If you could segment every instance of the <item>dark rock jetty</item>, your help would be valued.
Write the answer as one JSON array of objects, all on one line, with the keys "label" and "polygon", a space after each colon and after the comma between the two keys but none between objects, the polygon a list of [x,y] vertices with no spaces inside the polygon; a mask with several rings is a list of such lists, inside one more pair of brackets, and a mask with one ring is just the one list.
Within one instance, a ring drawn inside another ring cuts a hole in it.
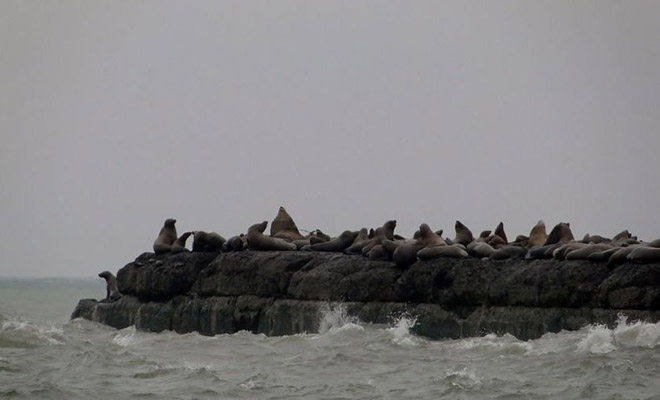
[{"label": "dark rock jetty", "polygon": [[280,251],[245,251],[228,253],[192,252],[156,255],[146,252],[118,271],[117,278],[122,299],[112,302],[101,302],[91,299],[81,299],[72,315],[119,328],[135,325],[137,329],[155,332],[171,330],[181,333],[196,331],[204,335],[231,333],[243,330],[270,335],[282,335],[318,331],[321,314],[330,304],[341,302],[348,313],[367,323],[387,323],[403,313],[416,318],[415,333],[431,338],[456,338],[495,333],[509,333],[521,339],[537,338],[546,333],[577,329],[595,323],[614,324],[620,314],[628,316],[628,320],[660,321],[660,264],[625,264],[614,267],[588,261],[456,258],[442,258],[416,262],[408,268],[398,269],[394,263],[335,253]]}]

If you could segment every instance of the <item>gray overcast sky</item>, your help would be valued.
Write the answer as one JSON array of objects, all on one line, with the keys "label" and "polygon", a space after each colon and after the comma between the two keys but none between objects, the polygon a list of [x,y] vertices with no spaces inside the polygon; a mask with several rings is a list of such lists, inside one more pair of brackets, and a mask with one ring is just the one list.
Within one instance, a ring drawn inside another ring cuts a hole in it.
[{"label": "gray overcast sky", "polygon": [[504,221],[509,236],[526,233],[541,217],[550,228],[559,221],[569,221],[577,237],[586,233],[610,235],[627,228],[647,241],[660,236],[660,3],[656,1],[414,1],[254,1],[26,2],[0,1],[0,276],[92,276],[104,269],[115,271],[151,246],[165,218],[176,217],[179,232],[196,229],[217,231],[226,237],[245,231],[253,223],[272,219],[283,204],[303,230],[319,228],[331,234],[398,219],[398,232],[408,237],[422,221],[453,236],[453,221],[459,219],[476,232]]}]

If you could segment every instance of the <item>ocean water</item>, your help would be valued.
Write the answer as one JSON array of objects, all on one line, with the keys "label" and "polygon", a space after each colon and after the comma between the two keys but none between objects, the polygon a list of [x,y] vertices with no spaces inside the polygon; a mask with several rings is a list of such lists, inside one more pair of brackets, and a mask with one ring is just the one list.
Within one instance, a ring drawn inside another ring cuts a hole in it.
[{"label": "ocean water", "polygon": [[373,325],[348,317],[340,305],[328,305],[319,324],[320,332],[281,337],[270,337],[243,332],[207,337],[198,334],[148,333],[129,328],[118,330],[85,320],[68,320],[79,298],[101,298],[106,293],[102,279],[77,280],[55,279],[16,280],[2,279],[0,283],[0,398],[35,399],[366,399],[660,399],[660,324],[627,321],[622,315],[616,327],[586,326],[579,331],[548,334],[537,340],[521,341],[509,335],[494,335],[456,340],[429,340],[409,333],[415,321],[413,316],[393,318],[389,325]]}]

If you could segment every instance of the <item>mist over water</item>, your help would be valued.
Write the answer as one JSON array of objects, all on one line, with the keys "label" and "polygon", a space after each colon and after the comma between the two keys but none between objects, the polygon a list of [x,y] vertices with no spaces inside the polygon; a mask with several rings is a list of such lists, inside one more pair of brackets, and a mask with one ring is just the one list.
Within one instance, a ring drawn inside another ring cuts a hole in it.
[{"label": "mist over water", "polygon": [[319,322],[319,332],[280,337],[270,337],[243,332],[207,337],[194,333],[181,335],[171,332],[157,334],[136,331],[134,327],[118,330],[85,320],[67,320],[79,297],[103,297],[103,286],[94,280],[26,280],[16,281],[0,280],[0,397],[23,399],[92,399],[125,398],[209,399],[226,398],[267,399],[301,398],[308,399],[404,399],[408,398],[497,399],[596,399],[623,398],[655,399],[660,391],[660,324],[629,321],[622,315],[614,329],[599,325],[587,326],[579,331],[548,334],[536,340],[521,341],[510,335],[487,334],[477,338],[433,341],[411,334],[410,329],[415,323],[414,316],[392,316],[390,324],[370,325],[349,316],[340,304],[329,304]]}]

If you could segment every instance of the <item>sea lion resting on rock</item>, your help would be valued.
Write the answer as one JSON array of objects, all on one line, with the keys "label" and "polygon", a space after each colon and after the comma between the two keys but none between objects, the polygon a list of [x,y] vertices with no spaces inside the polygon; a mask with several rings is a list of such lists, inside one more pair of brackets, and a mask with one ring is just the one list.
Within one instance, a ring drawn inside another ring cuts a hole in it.
[{"label": "sea lion resting on rock", "polygon": [[552,229],[545,242],[542,246],[534,246],[530,248],[526,255],[525,259],[536,259],[553,258],[553,251],[563,245],[574,241],[574,237],[570,228],[570,224],[568,223],[560,222]]},{"label": "sea lion resting on rock", "polygon": [[359,232],[355,231],[346,230],[338,237],[325,242],[310,245],[310,249],[314,251],[331,252],[342,252],[353,243]]},{"label": "sea lion resting on rock", "polygon": [[291,241],[305,239],[298,229],[295,223],[284,207],[280,206],[277,214],[274,220],[271,222],[270,235],[272,237],[289,240]]},{"label": "sea lion resting on rock", "polygon": [[160,231],[158,236],[153,245],[153,249],[155,254],[161,254],[166,253],[171,251],[173,243],[177,240],[177,232],[175,226],[176,220],[170,218],[165,221],[163,226]]},{"label": "sea lion resting on rock", "polygon": [[106,280],[106,296],[105,301],[115,301],[122,297],[118,289],[116,277],[112,273],[108,271],[103,272],[98,274],[98,276]]},{"label": "sea lion resting on rock", "polygon": [[374,235],[371,239],[357,243],[355,242],[349,247],[345,251],[346,254],[361,254],[368,257],[368,252],[376,245],[381,244],[383,240],[387,239],[390,240],[394,240],[394,230],[396,226],[396,220],[390,220],[385,222],[382,227],[378,228],[374,231]]},{"label": "sea lion resting on rock", "polygon": [[431,230],[428,224],[424,223],[419,226],[419,233],[415,235],[417,238],[401,243],[394,251],[392,257],[397,266],[402,267],[410,265],[416,261],[419,251],[425,248],[438,247],[445,247],[447,245],[443,238]]},{"label": "sea lion resting on rock", "polygon": [[295,251],[297,248],[295,244],[279,238],[270,237],[263,234],[266,228],[268,223],[266,220],[261,223],[255,224],[249,227],[247,234],[247,245],[249,249],[265,251]]},{"label": "sea lion resting on rock", "polygon": [[226,240],[220,235],[214,232],[193,231],[193,241],[192,250],[195,252],[221,252],[224,244]]},{"label": "sea lion resting on rock", "polygon": [[636,246],[627,256],[627,260],[631,262],[638,263],[643,263],[641,264],[660,262],[660,248],[653,247],[642,245],[640,246]]},{"label": "sea lion resting on rock", "polygon": [[587,260],[592,254],[605,251],[613,248],[610,244],[601,242],[596,244],[589,244],[581,248],[570,251],[566,253],[564,258],[567,260]]},{"label": "sea lion resting on rock", "polygon": [[223,244],[222,249],[223,252],[240,251],[244,250],[245,244],[245,235],[241,234],[241,235],[231,237]]},{"label": "sea lion resting on rock", "polygon": [[447,246],[432,246],[423,248],[416,253],[417,257],[421,260],[427,260],[441,257],[460,258],[465,258],[469,256],[463,245],[459,243],[455,243],[455,244]]},{"label": "sea lion resting on rock", "polygon": [[184,232],[173,244],[171,250],[173,254],[184,252],[188,252],[189,251],[186,247],[186,242],[188,238],[192,233],[193,232]]}]

